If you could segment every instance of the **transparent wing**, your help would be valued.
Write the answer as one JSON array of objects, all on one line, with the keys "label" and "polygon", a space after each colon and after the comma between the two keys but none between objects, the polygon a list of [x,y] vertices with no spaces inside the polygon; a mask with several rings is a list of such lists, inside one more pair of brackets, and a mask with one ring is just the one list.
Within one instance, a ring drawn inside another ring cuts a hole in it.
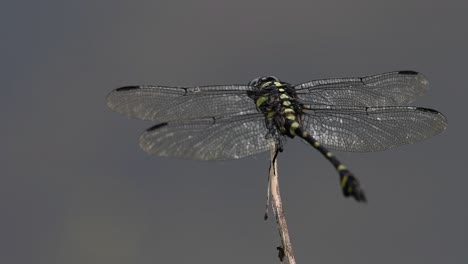
[{"label": "transparent wing", "polygon": [[240,85],[226,85],[212,86],[190,87],[171,87],[147,85],[145,86],[132,86],[119,88],[111,92],[106,98],[107,104],[112,110],[130,117],[146,120],[156,120],[164,122],[169,121],[199,118],[212,116],[216,113],[217,116],[233,115],[251,113],[257,112],[255,102],[246,94],[254,89],[250,86]]},{"label": "transparent wing", "polygon": [[384,150],[398,146],[417,142],[438,134],[446,128],[447,124],[446,118],[440,113],[431,109],[416,107],[330,107],[323,107],[323,109],[304,110],[303,126],[313,137],[328,148],[343,151],[367,152]]},{"label": "transparent wing", "polygon": [[372,107],[391,106],[400,106],[405,105],[415,100],[417,96],[421,96],[427,90],[428,82],[426,78],[421,74],[413,71],[396,71],[365,77],[341,78],[316,80],[300,84],[295,86],[299,100],[306,104]]},{"label": "transparent wing", "polygon": [[140,138],[140,146],[147,152],[154,155],[160,156],[199,160],[217,160],[236,159],[266,151],[269,149],[269,139],[265,138],[268,132],[265,125],[265,118],[262,113],[218,118],[205,118],[194,120],[169,122],[154,126],[143,133]]}]

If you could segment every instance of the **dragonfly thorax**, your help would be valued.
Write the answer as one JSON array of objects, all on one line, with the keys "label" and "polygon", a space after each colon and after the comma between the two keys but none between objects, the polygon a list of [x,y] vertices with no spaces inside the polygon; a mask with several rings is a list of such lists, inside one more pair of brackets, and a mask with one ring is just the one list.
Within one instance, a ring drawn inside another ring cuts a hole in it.
[{"label": "dragonfly thorax", "polygon": [[268,130],[273,134],[285,135],[290,137],[294,137],[294,132],[290,130],[290,125],[294,123],[299,126],[299,117],[301,113],[302,107],[300,103],[297,100],[296,92],[294,87],[288,83],[282,82],[276,77],[272,76],[262,77],[252,80],[249,84],[256,87],[257,91],[252,93],[251,97],[254,101],[259,111],[265,115],[265,120]]}]

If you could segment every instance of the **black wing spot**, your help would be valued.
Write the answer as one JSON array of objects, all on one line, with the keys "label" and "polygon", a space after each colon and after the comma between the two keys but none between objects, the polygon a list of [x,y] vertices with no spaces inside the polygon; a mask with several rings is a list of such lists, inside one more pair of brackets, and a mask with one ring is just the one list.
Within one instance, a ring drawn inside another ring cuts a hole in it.
[{"label": "black wing spot", "polygon": [[400,71],[397,73],[404,75],[418,75],[419,73],[415,71],[407,70],[403,70],[405,71]]},{"label": "black wing spot", "polygon": [[157,124],[145,130],[148,132],[155,130],[168,125],[168,123],[159,123],[161,124]]},{"label": "black wing spot", "polygon": [[416,110],[419,111],[428,112],[434,114],[439,114],[441,113],[433,109],[421,107],[417,107]]},{"label": "black wing spot", "polygon": [[126,87],[121,87],[116,89],[115,91],[129,91],[133,90],[140,89],[140,86],[124,86]]}]

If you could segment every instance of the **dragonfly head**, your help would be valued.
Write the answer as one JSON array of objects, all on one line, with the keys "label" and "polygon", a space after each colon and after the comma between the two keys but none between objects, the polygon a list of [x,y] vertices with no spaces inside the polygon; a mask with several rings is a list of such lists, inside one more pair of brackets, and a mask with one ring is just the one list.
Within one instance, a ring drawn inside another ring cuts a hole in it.
[{"label": "dragonfly head", "polygon": [[251,86],[260,87],[265,83],[270,82],[278,82],[280,81],[277,77],[273,76],[266,76],[262,77],[258,77],[249,82],[250,87]]}]

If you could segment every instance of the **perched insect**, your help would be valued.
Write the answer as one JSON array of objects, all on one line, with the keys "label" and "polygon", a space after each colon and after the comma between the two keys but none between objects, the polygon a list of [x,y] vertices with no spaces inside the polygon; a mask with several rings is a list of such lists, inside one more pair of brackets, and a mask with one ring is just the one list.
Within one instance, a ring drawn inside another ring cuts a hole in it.
[{"label": "perched insect", "polygon": [[275,143],[277,150],[282,151],[286,138],[300,137],[316,149],[331,162],[340,175],[340,184],[344,195],[353,197],[358,201],[365,201],[366,197],[356,178],[328,149],[357,152],[379,151],[405,144],[410,144],[430,137],[444,130],[447,125],[447,119],[439,112],[431,109],[406,105],[427,91],[428,80],[421,74],[413,71],[399,71],[364,77],[340,78],[316,80],[294,85],[284,82],[273,76],[256,78],[247,85],[220,85],[189,87],[176,87],[147,85],[122,87],[111,92],[107,98],[107,105],[113,110],[131,117],[161,122],[143,132],[140,138],[140,146],[148,153],[161,156],[200,160],[216,160],[237,159],[269,150],[271,141]]}]

